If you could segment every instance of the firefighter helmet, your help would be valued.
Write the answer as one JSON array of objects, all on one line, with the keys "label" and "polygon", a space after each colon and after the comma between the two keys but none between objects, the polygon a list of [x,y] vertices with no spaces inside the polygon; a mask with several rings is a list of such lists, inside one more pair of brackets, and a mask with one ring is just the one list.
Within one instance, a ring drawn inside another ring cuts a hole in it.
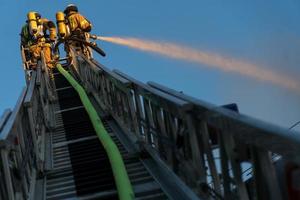
[{"label": "firefighter helmet", "polygon": [[78,9],[76,5],[74,4],[70,4],[65,8],[64,13],[64,14],[68,15],[71,11],[76,12],[78,12]]}]

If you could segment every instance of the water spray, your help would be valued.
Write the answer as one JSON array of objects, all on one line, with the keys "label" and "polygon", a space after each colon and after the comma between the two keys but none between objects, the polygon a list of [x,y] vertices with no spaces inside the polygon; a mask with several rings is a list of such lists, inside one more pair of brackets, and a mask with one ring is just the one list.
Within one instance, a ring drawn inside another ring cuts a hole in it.
[{"label": "water spray", "polygon": [[102,36],[90,35],[90,38],[104,41],[116,44],[125,46],[147,52],[155,53],[164,56],[176,59],[183,60],[196,63],[197,64],[203,64],[207,66],[227,72],[237,73],[246,76],[253,78],[257,80],[268,82],[281,87],[300,93],[300,83],[299,81],[280,73],[269,70],[264,67],[236,59],[232,58],[225,57],[219,54],[211,53],[172,43],[147,40],[128,37],[106,37]]}]

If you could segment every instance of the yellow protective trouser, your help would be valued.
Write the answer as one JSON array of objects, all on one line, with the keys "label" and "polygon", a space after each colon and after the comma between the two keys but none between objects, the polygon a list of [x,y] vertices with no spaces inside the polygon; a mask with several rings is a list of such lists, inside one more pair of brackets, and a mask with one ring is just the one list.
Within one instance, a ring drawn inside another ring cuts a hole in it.
[{"label": "yellow protective trouser", "polygon": [[50,44],[44,43],[38,43],[38,44],[30,46],[30,51],[34,59],[40,59],[42,50],[44,55],[45,61],[46,63],[48,68],[54,68],[53,60],[52,60]]}]

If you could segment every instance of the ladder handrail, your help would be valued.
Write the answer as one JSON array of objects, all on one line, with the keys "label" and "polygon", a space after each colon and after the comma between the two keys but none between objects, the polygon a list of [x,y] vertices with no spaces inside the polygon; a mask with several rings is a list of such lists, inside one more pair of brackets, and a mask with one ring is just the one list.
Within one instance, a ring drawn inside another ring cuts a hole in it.
[{"label": "ladder handrail", "polygon": [[[20,199],[20,197],[25,197],[29,199],[33,199],[35,190],[36,178],[38,174],[44,174],[44,158],[41,152],[43,152],[45,148],[44,144],[41,140],[46,133],[46,130],[50,128],[47,122],[51,119],[46,116],[53,112],[46,94],[49,93],[51,89],[44,84],[46,84],[45,80],[46,73],[39,73],[41,72],[40,68],[45,67],[45,63],[40,61],[37,63],[37,70],[31,70],[28,77],[27,86],[23,89],[13,110],[14,111],[6,111],[6,112],[1,119],[0,142],[0,169],[1,177],[0,184],[2,184],[0,198],[3,197],[9,200]],[[40,83],[36,83],[38,79]]]},{"label": "ladder handrail", "polygon": [[[241,125],[234,128],[236,129],[233,133],[242,140],[250,144],[256,145],[262,148],[265,148],[273,152],[285,155],[289,155],[291,151],[291,158],[296,162],[300,163],[300,154],[298,157],[296,152],[300,152],[300,141],[299,132],[293,130],[289,130],[275,125],[270,123],[265,122],[243,114],[234,112],[228,109],[218,106],[214,106],[210,104],[174,90],[166,87],[154,82],[147,82],[151,87],[169,94],[181,99],[188,101],[196,105],[197,109],[198,110],[194,112],[204,112],[208,119],[211,117],[212,119],[211,121],[207,120],[215,126],[220,126],[213,116],[215,115],[215,118],[225,118],[229,119],[233,123],[239,124]],[[284,141],[289,144],[289,148],[283,148],[273,144],[283,143]],[[260,136],[264,135],[265,141],[266,142],[262,143],[256,140],[252,139]],[[244,132],[247,126],[252,128],[251,133]],[[240,136],[242,131],[244,135],[241,138]]]},{"label": "ladder handrail", "polygon": [[1,133],[2,129],[6,123],[8,119],[12,112],[10,109],[6,109],[6,111],[5,109],[0,119],[0,131]]},{"label": "ladder handrail", "polygon": [[22,91],[20,96],[19,97],[15,106],[5,125],[0,133],[0,144],[1,142],[1,141],[5,141],[7,138],[12,128],[16,118],[23,103],[23,99],[25,98],[26,92],[26,87],[24,87]]}]

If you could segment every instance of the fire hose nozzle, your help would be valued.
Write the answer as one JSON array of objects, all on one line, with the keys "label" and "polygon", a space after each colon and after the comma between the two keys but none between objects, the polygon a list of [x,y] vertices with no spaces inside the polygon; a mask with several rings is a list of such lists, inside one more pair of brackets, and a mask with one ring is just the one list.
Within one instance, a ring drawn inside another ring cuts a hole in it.
[{"label": "fire hose nozzle", "polygon": [[89,34],[89,37],[92,39],[96,40],[97,39],[97,35]]}]

